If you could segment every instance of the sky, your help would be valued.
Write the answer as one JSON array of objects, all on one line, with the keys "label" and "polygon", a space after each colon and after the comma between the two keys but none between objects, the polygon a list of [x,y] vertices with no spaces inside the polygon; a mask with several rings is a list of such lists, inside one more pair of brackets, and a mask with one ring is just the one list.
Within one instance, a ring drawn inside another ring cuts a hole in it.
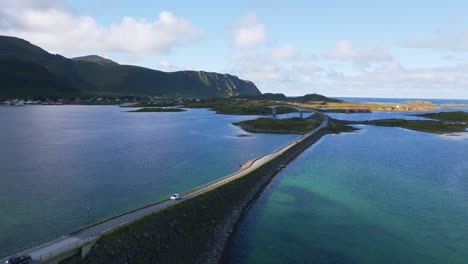
[{"label": "sky", "polygon": [[318,93],[330,96],[355,97],[428,98],[468,99],[468,0],[433,1],[429,0],[399,1],[358,0],[296,1],[292,0],[182,1],[135,0],[131,1],[101,0],[0,0],[0,35],[16,36],[27,40],[50,52],[72,57],[95,54],[111,59],[121,64],[131,64],[164,71],[197,70],[234,74],[244,79],[253,81],[262,92],[283,93],[289,96]]}]

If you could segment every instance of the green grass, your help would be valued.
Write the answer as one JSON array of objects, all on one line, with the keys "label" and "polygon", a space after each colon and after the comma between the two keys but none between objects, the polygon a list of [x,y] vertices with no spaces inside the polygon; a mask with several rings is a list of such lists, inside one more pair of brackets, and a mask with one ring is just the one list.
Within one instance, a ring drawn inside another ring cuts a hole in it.
[{"label": "green grass", "polygon": [[430,133],[441,134],[459,132],[464,132],[468,127],[468,113],[459,111],[457,112],[447,112],[433,113],[414,115],[429,118],[436,119],[438,120],[415,120],[393,119],[368,120],[362,121],[358,121],[332,120],[331,124],[337,127],[344,126],[351,124],[359,124],[392,127],[399,127],[411,130]]},{"label": "green grass", "polygon": [[241,127],[245,130],[249,132],[258,133],[292,133],[303,134],[308,132],[319,126],[320,122],[316,120],[310,119],[294,118],[284,119],[262,118],[257,119],[238,122],[233,124]]},{"label": "green grass", "polygon": [[467,124],[451,123],[429,120],[413,120],[391,119],[380,119],[382,120],[354,121],[340,121],[346,124],[360,124],[381,126],[390,127],[399,127],[416,131],[432,133],[441,134],[447,133],[462,132],[466,131]]},{"label": "green grass", "polygon": [[142,102],[144,103],[139,103],[134,105],[124,106],[125,107],[135,108],[142,107],[170,107],[175,106],[177,105],[173,102],[160,102],[154,103]]},{"label": "green grass", "polygon": [[460,122],[460,123],[464,122],[465,124],[468,123],[468,113],[466,112],[461,111],[458,111],[454,112],[447,112],[431,113],[415,115],[418,116],[423,117],[440,120],[440,121],[455,122]]},{"label": "green grass", "polygon": [[[245,100],[235,99],[215,98],[214,98],[200,102],[191,102],[184,104],[185,107],[194,108],[209,108],[215,111],[219,114],[240,115],[272,115],[272,109],[265,106],[268,106],[278,104],[276,101],[258,100]],[[277,114],[283,114],[287,113],[298,112],[296,110],[291,108],[285,107],[278,107],[277,110]],[[285,102],[280,102],[283,104]]]},{"label": "green grass", "polygon": [[143,108],[139,109],[130,111],[127,112],[181,112],[186,111],[186,110],[179,108]]}]

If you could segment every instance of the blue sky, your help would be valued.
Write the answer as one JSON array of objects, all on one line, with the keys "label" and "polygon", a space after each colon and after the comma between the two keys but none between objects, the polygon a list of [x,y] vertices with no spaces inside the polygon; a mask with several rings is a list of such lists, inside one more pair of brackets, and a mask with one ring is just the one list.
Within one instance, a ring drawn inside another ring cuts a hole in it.
[{"label": "blue sky", "polygon": [[173,1],[55,0],[0,0],[0,34],[22,37],[54,53],[59,53],[69,57],[90,54],[98,54],[124,64],[133,64],[166,71],[190,69],[236,74],[241,78],[254,81],[262,92],[280,92],[289,95],[298,95],[316,92],[331,96],[430,98],[468,98],[468,1],[292,1],[269,0],[239,1]]}]

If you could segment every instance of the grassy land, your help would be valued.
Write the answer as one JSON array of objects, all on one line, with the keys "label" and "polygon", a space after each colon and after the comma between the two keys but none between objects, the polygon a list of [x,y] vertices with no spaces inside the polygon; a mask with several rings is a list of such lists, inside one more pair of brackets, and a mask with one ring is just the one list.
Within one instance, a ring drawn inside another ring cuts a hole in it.
[{"label": "grassy land", "polygon": [[434,113],[417,115],[420,116],[429,118],[440,119],[438,120],[414,120],[392,119],[371,120],[363,121],[353,121],[335,120],[337,125],[360,124],[381,126],[390,127],[399,127],[416,131],[433,133],[440,134],[459,132],[464,132],[468,128],[468,124],[467,120],[468,116],[468,113],[462,112],[445,112],[441,113]]},{"label": "grassy land", "polygon": [[[215,99],[208,100],[200,102],[190,102],[185,104],[184,107],[197,108],[209,108],[215,111],[219,114],[242,115],[272,115],[272,110],[264,106],[268,106],[278,104],[276,101],[260,100],[243,100],[215,98]],[[291,108],[285,108],[281,107],[277,109],[277,114],[280,114],[296,112],[297,111]],[[280,102],[280,104],[284,104],[284,102]]]},{"label": "grassy land", "polygon": [[338,134],[344,132],[350,132],[355,131],[360,129],[351,126],[347,123],[340,120],[329,118],[329,123],[327,129],[328,133],[334,134]]},{"label": "grassy land", "polygon": [[431,102],[423,101],[414,101],[406,103],[387,103],[367,102],[363,103],[353,102],[345,102],[347,101],[339,102],[310,101],[297,104],[296,105],[309,108],[318,109],[323,109],[321,108],[330,109],[366,109],[370,111],[409,111],[407,112],[416,111],[428,111],[433,110],[439,107]]},{"label": "grassy land", "polygon": [[175,106],[177,105],[173,102],[162,102],[158,103],[139,103],[134,105],[124,106],[125,107],[131,107],[129,108],[136,107],[170,107]]},{"label": "grassy land", "polygon": [[447,122],[455,122],[468,124],[468,112],[458,111],[455,112],[442,112],[436,113],[420,114],[415,116],[417,116],[429,118]]},{"label": "grassy land", "polygon": [[384,119],[382,120],[363,121],[362,124],[375,125],[379,126],[394,127],[399,127],[417,131],[433,133],[440,134],[457,132],[461,132],[465,131],[466,125],[454,124],[446,123],[438,121],[426,120],[413,120],[391,119]]},{"label": "grassy land", "polygon": [[249,132],[256,133],[285,133],[304,134],[310,131],[319,126],[321,122],[313,119],[292,118],[286,119],[263,118],[259,118],[254,120],[250,120],[233,123],[235,125],[239,126],[245,130]]},{"label": "grassy land", "polygon": [[[308,97],[301,98],[301,100],[294,100],[290,98],[274,97],[264,97],[269,99],[257,99],[257,97],[241,98],[215,98],[198,102],[192,102],[185,104],[186,107],[201,108],[210,108],[221,114],[250,115],[272,115],[271,109],[264,106],[278,105],[285,104],[314,109],[325,112],[335,112],[346,113],[380,111],[431,111],[440,107],[432,102],[420,101],[414,101],[406,103],[383,103],[369,102],[363,103],[327,100],[307,100]],[[296,112],[290,108],[278,108],[277,114]],[[318,99],[314,97],[313,99]]]},{"label": "grassy land", "polygon": [[318,111],[328,113],[370,113],[373,112],[368,109],[317,109]]},{"label": "grassy land", "polygon": [[186,111],[186,110],[179,108],[143,108],[139,109],[130,111],[127,112],[181,112]]}]

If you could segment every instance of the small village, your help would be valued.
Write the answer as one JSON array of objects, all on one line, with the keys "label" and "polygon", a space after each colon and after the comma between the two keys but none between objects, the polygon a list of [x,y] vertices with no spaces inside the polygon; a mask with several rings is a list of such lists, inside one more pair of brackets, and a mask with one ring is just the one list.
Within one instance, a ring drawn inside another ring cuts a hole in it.
[{"label": "small village", "polygon": [[168,104],[175,105],[193,101],[194,102],[199,102],[203,99],[191,98],[177,98],[153,96],[152,97],[138,96],[124,96],[120,97],[105,97],[61,98],[41,98],[27,99],[17,98],[4,100],[0,105],[9,106],[41,105],[112,105],[129,106],[137,104],[145,104],[149,105]]}]

